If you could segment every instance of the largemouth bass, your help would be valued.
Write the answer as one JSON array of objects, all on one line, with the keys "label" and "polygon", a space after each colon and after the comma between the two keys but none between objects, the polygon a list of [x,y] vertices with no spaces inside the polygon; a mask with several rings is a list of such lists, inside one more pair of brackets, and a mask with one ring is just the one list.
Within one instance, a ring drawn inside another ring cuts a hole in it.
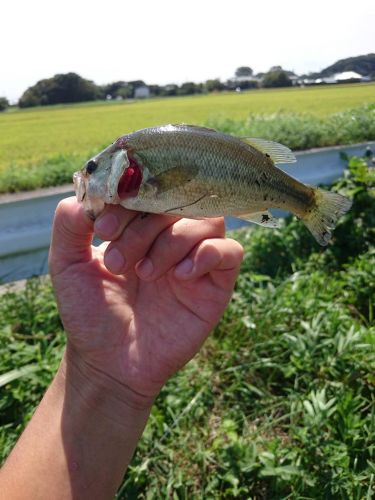
[{"label": "largemouth bass", "polygon": [[190,218],[212,217],[230,215],[242,218],[269,227],[278,227],[278,221],[268,210],[272,208],[280,208],[288,211],[300,218],[321,245],[327,245],[338,220],[351,206],[351,201],[341,195],[305,185],[274,166],[280,163],[290,163],[297,160],[289,148],[277,143],[260,139],[237,138],[203,127],[184,125],[167,125],[144,129],[121,137],[103,151],[88,161],[82,169],[74,174],[74,180],[77,198],[81,202],[90,217],[95,218],[104,208],[105,204],[120,204],[126,208],[144,212],[172,214]]}]

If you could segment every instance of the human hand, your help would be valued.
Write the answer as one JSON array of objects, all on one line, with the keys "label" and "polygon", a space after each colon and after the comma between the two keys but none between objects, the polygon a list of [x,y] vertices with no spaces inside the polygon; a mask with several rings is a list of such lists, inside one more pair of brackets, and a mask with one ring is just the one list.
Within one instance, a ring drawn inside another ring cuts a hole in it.
[{"label": "human hand", "polygon": [[[229,301],[243,256],[243,249],[236,241],[226,238],[223,218],[195,220],[152,214],[143,217],[139,212],[130,211],[118,206],[107,206],[105,211],[94,223],[87,218],[74,197],[61,201],[56,211],[50,254],[50,270],[59,310],[68,338],[68,348],[84,367],[84,371],[94,377],[99,374],[115,384],[119,389],[124,388],[136,404],[151,403],[169,377],[194,356],[220,318]],[[111,242],[97,247],[90,246],[94,231],[100,237]]]}]

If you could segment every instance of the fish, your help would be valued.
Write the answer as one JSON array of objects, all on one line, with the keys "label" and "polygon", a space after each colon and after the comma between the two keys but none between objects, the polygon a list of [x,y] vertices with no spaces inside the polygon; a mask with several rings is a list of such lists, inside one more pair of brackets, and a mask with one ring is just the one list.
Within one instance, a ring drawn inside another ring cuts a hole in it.
[{"label": "fish", "polygon": [[337,193],[306,185],[281,170],[277,165],[296,161],[295,155],[288,147],[275,142],[258,138],[239,138],[197,125],[171,124],[147,128],[122,136],[86,163],[73,177],[77,200],[82,203],[86,214],[94,220],[104,209],[106,204],[119,204],[125,208],[146,213],[167,214],[196,219],[231,215],[270,228],[279,227],[279,221],[269,210],[274,208],[286,210],[298,217],[306,226],[320,245],[326,246],[330,240],[338,219],[350,209],[352,201]]}]

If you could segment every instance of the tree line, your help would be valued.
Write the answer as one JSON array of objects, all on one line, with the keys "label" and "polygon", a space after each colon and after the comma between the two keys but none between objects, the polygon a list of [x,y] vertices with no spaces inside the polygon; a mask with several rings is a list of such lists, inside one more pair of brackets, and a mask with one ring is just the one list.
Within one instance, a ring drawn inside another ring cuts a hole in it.
[{"label": "tree line", "polygon": [[[297,77],[293,72],[284,70],[281,66],[273,66],[268,72],[254,74],[253,69],[245,65],[236,69],[234,78],[224,82],[219,79],[211,79],[202,83],[186,82],[181,85],[173,83],[165,85],[148,85],[142,80],[113,82],[105,85],[96,85],[93,81],[85,79],[74,73],[58,74],[50,78],[41,80],[26,90],[21,97],[18,103],[18,107],[27,107],[54,104],[79,102],[108,99],[132,99],[136,97],[138,88],[147,87],[149,96],[180,96],[205,93],[256,88],[283,87],[291,86]],[[305,76],[313,78],[328,76],[337,72],[352,70],[375,79],[375,53],[340,60],[318,73],[312,73]],[[5,110],[10,105],[6,97],[0,97],[0,112]]]},{"label": "tree line", "polygon": [[[260,87],[267,87],[290,86],[292,82],[289,77],[290,72],[285,71],[280,67],[273,67],[268,73],[255,75],[250,67],[244,66],[236,70],[234,78],[224,82],[219,79],[211,79],[201,83],[185,82],[180,85],[173,83],[165,85],[147,85],[143,80],[127,81],[118,81],[103,85],[97,85],[92,81],[86,79],[75,73],[57,74],[50,78],[41,80],[26,90],[18,101],[18,106],[22,108],[56,104],[73,103],[109,99],[135,99],[139,87],[147,87],[149,95],[157,97],[181,96],[230,90],[241,90]],[[5,110],[9,105],[7,98],[0,98],[0,111]]]}]

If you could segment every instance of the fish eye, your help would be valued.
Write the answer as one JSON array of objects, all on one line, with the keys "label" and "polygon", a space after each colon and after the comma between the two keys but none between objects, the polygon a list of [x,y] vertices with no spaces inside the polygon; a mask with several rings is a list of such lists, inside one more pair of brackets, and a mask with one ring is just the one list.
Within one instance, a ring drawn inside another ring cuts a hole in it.
[{"label": "fish eye", "polygon": [[94,160],[91,160],[87,163],[86,168],[86,172],[89,174],[91,174],[97,169],[98,165]]}]

